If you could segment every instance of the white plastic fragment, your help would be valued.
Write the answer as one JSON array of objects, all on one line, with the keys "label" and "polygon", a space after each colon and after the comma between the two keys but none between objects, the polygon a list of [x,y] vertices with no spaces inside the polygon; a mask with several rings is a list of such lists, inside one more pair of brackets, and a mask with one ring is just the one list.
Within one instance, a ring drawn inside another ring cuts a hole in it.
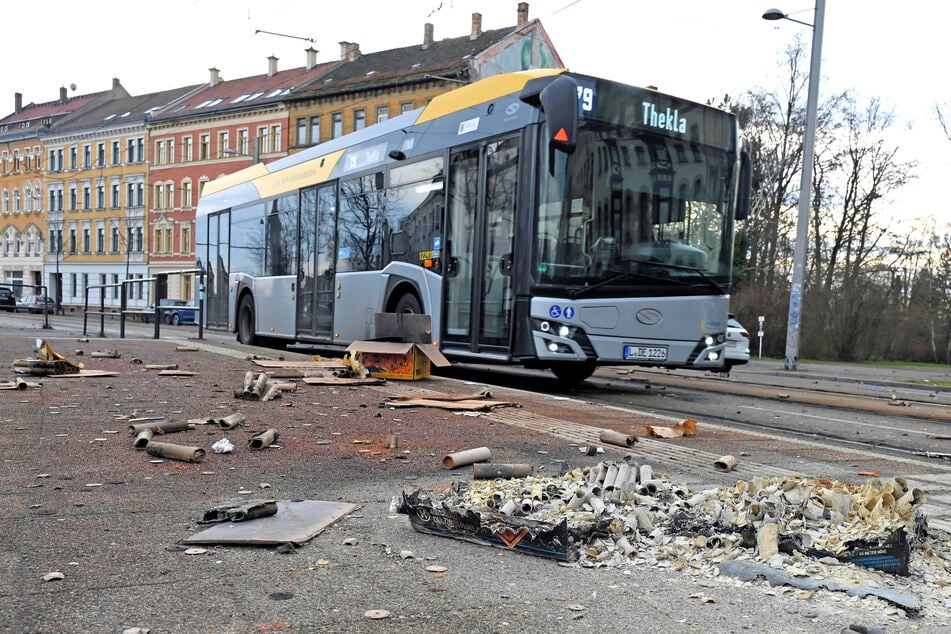
[{"label": "white plastic fragment", "polygon": [[235,446],[228,438],[223,438],[213,443],[211,447],[214,453],[221,454],[234,452]]}]

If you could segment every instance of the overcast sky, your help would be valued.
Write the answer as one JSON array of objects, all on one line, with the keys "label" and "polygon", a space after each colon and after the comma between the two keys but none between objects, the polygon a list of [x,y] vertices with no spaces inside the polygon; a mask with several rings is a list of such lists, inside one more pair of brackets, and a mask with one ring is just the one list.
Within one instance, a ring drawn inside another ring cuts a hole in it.
[{"label": "overcast sky", "polygon": [[[124,0],[88,0],[56,4],[55,15],[38,24],[31,9],[22,3],[8,10],[1,38],[8,52],[0,80],[0,117],[13,111],[15,93],[22,93],[24,103],[55,101],[61,86],[76,86],[75,95],[107,90],[115,76],[131,94],[141,94],[208,81],[208,68],[217,67],[226,80],[266,73],[268,55],[278,56],[280,69],[304,66],[306,48],[313,45],[321,62],[339,58],[341,41],[357,42],[364,53],[421,43],[425,22],[434,24],[435,40],[469,34],[472,12],[480,12],[484,30],[515,25],[518,0],[166,0],[141,13]],[[757,87],[775,88],[783,50],[799,32],[808,44],[813,30],[786,20],[767,22],[760,15],[774,6],[805,22],[813,23],[812,1],[786,5],[774,0],[534,0],[529,2],[529,18],[540,18],[567,68],[636,85],[655,85],[663,91],[700,102]],[[920,180],[897,202],[906,216],[942,213],[937,202],[951,173],[951,142],[942,136],[934,112],[936,103],[951,104],[951,35],[951,3],[944,0],[827,0],[824,30],[820,94],[851,88],[862,100],[878,96],[887,109],[894,109],[903,133],[898,137],[907,158],[921,161]]]}]

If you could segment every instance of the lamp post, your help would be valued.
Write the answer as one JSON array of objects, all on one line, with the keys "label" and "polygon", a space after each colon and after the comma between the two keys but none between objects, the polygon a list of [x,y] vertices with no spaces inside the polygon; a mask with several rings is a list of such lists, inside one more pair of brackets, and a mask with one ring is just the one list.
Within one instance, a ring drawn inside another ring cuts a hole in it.
[{"label": "lamp post", "polygon": [[803,149],[803,164],[801,178],[796,239],[794,247],[792,280],[790,293],[784,366],[786,370],[795,370],[798,364],[803,288],[805,274],[808,238],[809,215],[811,204],[811,188],[817,109],[818,91],[825,6],[825,0],[816,0],[814,24],[800,21],[790,17],[778,9],[770,9],[761,16],[767,20],[776,20],[785,19],[813,28]]}]

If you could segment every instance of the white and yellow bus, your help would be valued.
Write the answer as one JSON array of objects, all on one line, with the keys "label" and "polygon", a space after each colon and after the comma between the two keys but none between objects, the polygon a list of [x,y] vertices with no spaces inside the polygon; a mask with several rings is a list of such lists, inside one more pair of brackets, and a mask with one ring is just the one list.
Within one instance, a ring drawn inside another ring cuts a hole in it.
[{"label": "white and yellow bus", "polygon": [[539,70],[493,76],[436,97],[426,106],[266,165],[258,164],[206,184],[197,208],[197,260],[206,272],[206,325],[231,328],[241,343],[310,343],[336,347],[373,336],[374,315],[382,311],[430,314],[434,342],[450,360],[549,368],[562,380],[584,380],[600,365],[641,365],[712,370],[722,366],[730,289],[734,220],[746,214],[749,167],[741,150],[736,119],[731,113],[648,90],[560,70]]}]

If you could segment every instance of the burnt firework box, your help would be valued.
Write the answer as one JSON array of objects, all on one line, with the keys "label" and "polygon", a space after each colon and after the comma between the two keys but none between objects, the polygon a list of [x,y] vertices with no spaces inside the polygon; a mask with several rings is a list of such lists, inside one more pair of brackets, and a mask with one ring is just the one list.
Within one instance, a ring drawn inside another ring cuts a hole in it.
[{"label": "burnt firework box", "polygon": [[401,380],[416,380],[430,377],[430,366],[445,367],[451,364],[434,345],[404,342],[358,341],[351,344],[347,349],[351,356],[365,368],[371,377],[377,378]]}]

